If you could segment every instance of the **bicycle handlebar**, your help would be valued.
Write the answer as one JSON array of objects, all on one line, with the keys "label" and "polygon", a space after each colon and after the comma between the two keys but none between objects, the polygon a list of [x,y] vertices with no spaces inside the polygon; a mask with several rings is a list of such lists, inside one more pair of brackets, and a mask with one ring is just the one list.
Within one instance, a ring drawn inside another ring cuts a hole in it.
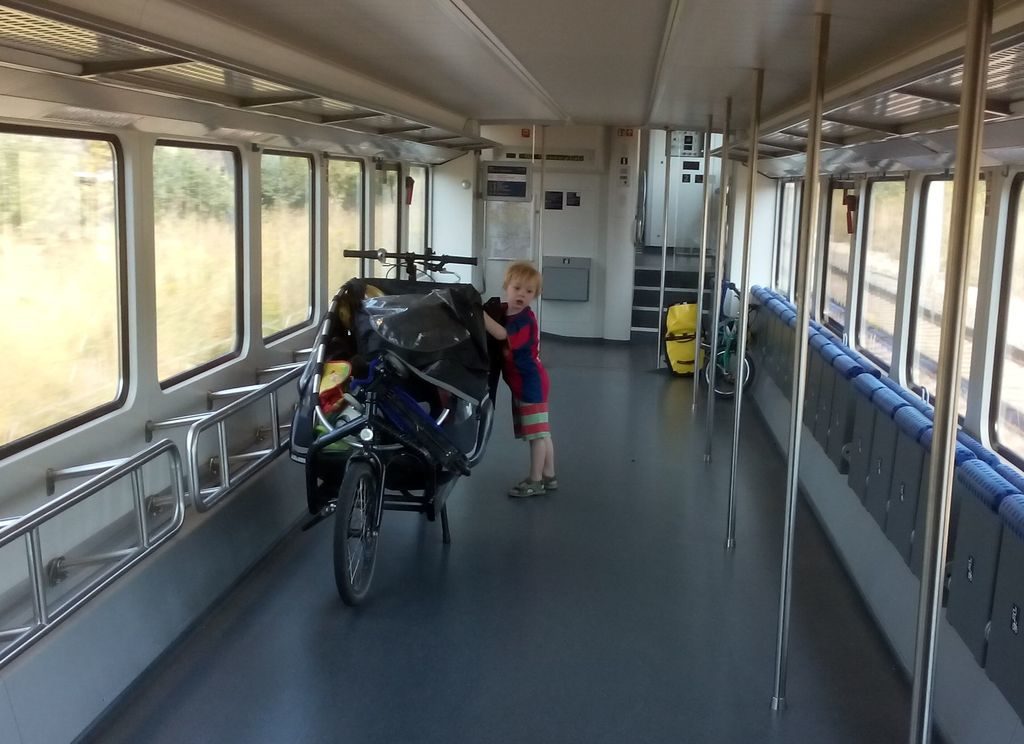
[{"label": "bicycle handlebar", "polygon": [[393,259],[400,261],[419,263],[426,265],[437,264],[443,265],[445,264],[478,265],[478,258],[446,255],[442,254],[423,254],[395,252],[388,252],[382,249],[378,251],[360,250],[343,250],[343,256],[350,258],[374,259],[382,261]]}]

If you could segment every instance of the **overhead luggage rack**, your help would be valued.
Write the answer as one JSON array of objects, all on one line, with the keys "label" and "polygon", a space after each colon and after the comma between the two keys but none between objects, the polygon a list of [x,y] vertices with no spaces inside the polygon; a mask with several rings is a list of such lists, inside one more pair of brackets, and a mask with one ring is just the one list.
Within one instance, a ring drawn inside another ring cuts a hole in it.
[{"label": "overhead luggage rack", "polygon": [[80,78],[88,78],[101,83],[190,99],[263,115],[284,117],[333,129],[342,129],[372,138],[386,151],[388,139],[414,145],[416,155],[425,162],[442,162],[462,153],[450,151],[476,150],[492,148],[497,144],[463,131],[455,131],[403,116],[400,112],[378,110],[348,102],[335,92],[297,88],[295,83],[275,80],[272,74],[257,74],[231,62],[171,48],[163,43],[144,44],[113,29],[93,30],[61,16],[47,17],[45,9],[23,10],[6,7],[0,8],[0,63]]}]

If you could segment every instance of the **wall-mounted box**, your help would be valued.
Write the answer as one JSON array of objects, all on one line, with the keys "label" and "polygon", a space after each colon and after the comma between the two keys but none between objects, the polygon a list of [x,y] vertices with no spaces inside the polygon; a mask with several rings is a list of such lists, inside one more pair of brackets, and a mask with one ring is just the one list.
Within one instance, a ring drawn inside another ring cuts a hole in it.
[{"label": "wall-mounted box", "polygon": [[542,297],[546,300],[574,301],[585,302],[589,300],[589,294],[591,259],[587,258],[555,256],[545,256],[543,260],[543,286]]}]

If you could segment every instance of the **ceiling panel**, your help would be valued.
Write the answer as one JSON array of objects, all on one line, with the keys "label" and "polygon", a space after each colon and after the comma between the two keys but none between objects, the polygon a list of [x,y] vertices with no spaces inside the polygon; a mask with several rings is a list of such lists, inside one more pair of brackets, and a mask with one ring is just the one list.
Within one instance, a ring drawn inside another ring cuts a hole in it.
[{"label": "ceiling panel", "polygon": [[187,4],[324,59],[428,99],[475,119],[553,119],[559,117],[535,92],[457,12],[449,0],[350,0],[335,2],[320,0],[219,0],[214,9],[209,3],[190,0]]}]

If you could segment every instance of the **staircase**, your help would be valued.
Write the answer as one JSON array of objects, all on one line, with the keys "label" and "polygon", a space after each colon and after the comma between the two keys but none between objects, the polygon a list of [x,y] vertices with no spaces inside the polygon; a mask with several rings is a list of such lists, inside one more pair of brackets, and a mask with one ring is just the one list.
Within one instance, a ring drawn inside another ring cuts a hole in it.
[{"label": "staircase", "polygon": [[[659,328],[659,290],[661,278],[661,248],[649,246],[637,250],[635,260],[631,329],[633,341],[652,340]],[[660,313],[673,304],[697,302],[699,254],[695,249],[669,249],[666,265],[665,290],[664,302]],[[705,318],[709,315],[713,300],[712,291],[714,284],[711,276],[714,266],[714,256],[708,255],[706,265],[704,307]]]}]

